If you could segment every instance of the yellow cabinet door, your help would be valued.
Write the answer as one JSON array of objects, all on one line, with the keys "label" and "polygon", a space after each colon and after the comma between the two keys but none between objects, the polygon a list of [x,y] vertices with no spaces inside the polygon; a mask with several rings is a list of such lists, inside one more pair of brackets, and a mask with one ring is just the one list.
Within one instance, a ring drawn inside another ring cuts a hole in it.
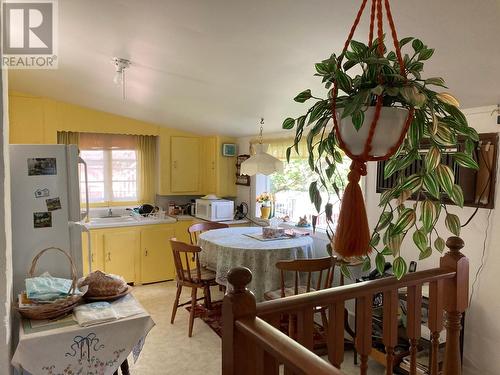
[{"label": "yellow cabinet door", "polygon": [[196,137],[187,137],[173,136],[171,139],[171,191],[175,193],[186,192],[198,192],[200,189],[200,180],[199,175],[201,170],[200,167],[200,138]]},{"label": "yellow cabinet door", "polygon": [[175,270],[170,242],[170,239],[175,236],[173,225],[169,226],[162,226],[157,225],[141,230],[141,283],[149,283],[168,280],[172,280],[175,276]]},{"label": "yellow cabinet door", "polygon": [[202,155],[203,157],[202,162],[203,168],[202,172],[203,178],[202,182],[203,184],[203,193],[208,194],[217,194],[217,170],[216,166],[217,148],[217,141],[216,137],[208,137],[203,140]]},{"label": "yellow cabinet door", "polygon": [[139,243],[139,232],[134,229],[124,230],[120,229],[119,231],[105,232],[103,236],[104,238],[104,272],[122,276],[128,283],[137,282],[135,265],[138,263]]},{"label": "yellow cabinet door", "polygon": [[178,221],[175,225],[175,236],[178,241],[181,241],[189,244],[190,243],[190,239],[188,231],[188,228],[195,222],[190,220],[185,220],[187,221]]},{"label": "yellow cabinet door", "polygon": [[101,231],[90,230],[90,233],[82,232],[82,252],[83,268],[85,276],[90,272],[89,267],[89,250],[88,245],[90,236],[91,260],[91,271],[101,270],[102,272],[104,269],[103,240],[103,235]]}]

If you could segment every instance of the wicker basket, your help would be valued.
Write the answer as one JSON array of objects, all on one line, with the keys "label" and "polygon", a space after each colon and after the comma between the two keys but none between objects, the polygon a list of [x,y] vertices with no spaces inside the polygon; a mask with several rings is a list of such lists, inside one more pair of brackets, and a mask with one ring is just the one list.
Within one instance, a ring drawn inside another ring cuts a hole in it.
[{"label": "wicker basket", "polygon": [[40,251],[34,258],[32,261],[31,267],[28,274],[28,277],[34,277],[35,273],[36,265],[40,257],[46,252],[50,250],[56,250],[64,254],[69,261],[71,270],[72,284],[68,292],[68,296],[57,300],[51,303],[35,303],[27,307],[20,308],[18,305],[17,310],[24,318],[36,320],[54,319],[70,313],[73,309],[82,299],[82,295],[77,295],[73,294],[76,289],[77,275],[75,266],[73,260],[67,252],[59,248],[54,247],[50,247]]},{"label": "wicker basket", "polygon": [[120,278],[112,277],[98,270],[91,273],[84,279],[79,282],[77,286],[88,286],[88,289],[86,293],[86,297],[112,297],[120,294],[127,290],[127,285],[125,281]]}]

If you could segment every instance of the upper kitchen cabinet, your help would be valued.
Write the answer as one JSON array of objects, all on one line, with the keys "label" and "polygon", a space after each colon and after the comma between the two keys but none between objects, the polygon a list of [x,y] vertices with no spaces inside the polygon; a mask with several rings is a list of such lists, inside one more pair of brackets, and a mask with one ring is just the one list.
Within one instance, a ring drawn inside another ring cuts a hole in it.
[{"label": "upper kitchen cabinet", "polygon": [[200,165],[200,137],[173,136],[171,139],[171,184],[171,192],[176,193],[196,193],[200,191],[200,174],[201,170]]},{"label": "upper kitchen cabinet", "polygon": [[224,143],[236,143],[236,139],[227,137],[214,136],[212,137],[207,137],[203,139],[203,179],[202,188],[205,194],[215,194],[220,197],[232,197],[236,196],[236,157],[223,156],[222,149]]}]

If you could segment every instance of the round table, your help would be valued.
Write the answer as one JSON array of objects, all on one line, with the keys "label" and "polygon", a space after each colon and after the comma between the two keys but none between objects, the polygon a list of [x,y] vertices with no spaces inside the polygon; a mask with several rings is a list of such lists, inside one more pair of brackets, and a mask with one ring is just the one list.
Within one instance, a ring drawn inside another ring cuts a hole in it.
[{"label": "round table", "polygon": [[227,274],[231,268],[240,266],[249,268],[252,272],[252,280],[248,287],[255,295],[257,301],[262,301],[264,297],[264,292],[280,288],[280,274],[275,265],[277,261],[313,257],[313,239],[309,236],[305,236],[293,238],[268,241],[263,241],[247,236],[249,234],[260,234],[263,229],[259,227],[235,227],[208,231],[200,235],[198,244],[203,250],[200,254],[200,262],[206,267],[215,271],[217,284],[227,285]]}]

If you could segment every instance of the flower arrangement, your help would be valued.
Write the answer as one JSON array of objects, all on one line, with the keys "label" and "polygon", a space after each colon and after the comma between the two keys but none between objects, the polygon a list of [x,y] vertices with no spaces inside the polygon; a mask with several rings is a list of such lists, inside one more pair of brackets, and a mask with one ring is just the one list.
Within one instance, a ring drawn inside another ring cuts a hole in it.
[{"label": "flower arrangement", "polygon": [[257,196],[256,198],[256,202],[261,204],[262,205],[266,206],[270,206],[273,201],[273,199],[272,194],[271,194],[267,192],[263,192],[263,193]]}]

